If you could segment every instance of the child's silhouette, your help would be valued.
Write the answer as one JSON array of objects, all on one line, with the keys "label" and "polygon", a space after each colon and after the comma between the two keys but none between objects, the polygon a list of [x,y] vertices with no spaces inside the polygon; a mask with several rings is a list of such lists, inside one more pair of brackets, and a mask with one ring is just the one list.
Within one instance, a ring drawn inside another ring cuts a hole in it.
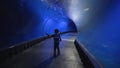
[{"label": "child's silhouette", "polygon": [[[55,56],[60,55],[60,52],[59,43],[61,40],[60,33],[59,35],[59,31],[60,30],[56,29],[53,31],[55,32],[54,37],[54,58]],[[56,55],[56,49],[58,52],[58,54]]]}]

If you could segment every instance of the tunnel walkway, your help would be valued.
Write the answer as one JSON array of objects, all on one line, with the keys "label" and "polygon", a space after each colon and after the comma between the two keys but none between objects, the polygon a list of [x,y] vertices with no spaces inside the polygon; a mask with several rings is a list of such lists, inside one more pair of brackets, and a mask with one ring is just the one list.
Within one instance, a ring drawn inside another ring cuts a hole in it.
[{"label": "tunnel walkway", "polygon": [[2,68],[83,68],[83,65],[76,49],[74,45],[74,41],[76,36],[76,34],[70,33],[72,34],[67,34],[62,36],[62,42],[60,43],[61,55],[55,58],[53,56],[53,40],[52,38],[44,41],[38,44],[37,44],[31,48],[28,49],[21,54],[20,54],[16,56],[11,59],[8,60],[2,64]]}]

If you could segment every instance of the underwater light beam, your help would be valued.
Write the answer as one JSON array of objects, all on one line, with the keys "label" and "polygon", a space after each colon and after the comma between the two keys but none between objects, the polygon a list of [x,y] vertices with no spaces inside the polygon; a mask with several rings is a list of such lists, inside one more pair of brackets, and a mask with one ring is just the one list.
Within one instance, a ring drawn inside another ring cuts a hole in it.
[{"label": "underwater light beam", "polygon": [[77,6],[80,6],[80,1],[78,0],[70,0],[69,10],[68,8],[69,11],[68,12],[69,17],[77,24],[75,25],[79,25],[81,23],[77,23],[81,18],[81,14],[80,7]]}]

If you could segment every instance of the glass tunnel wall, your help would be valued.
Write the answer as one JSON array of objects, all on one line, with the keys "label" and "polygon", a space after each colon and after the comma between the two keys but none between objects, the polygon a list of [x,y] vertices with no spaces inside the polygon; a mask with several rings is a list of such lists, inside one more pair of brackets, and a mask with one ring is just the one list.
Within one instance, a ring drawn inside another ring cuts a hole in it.
[{"label": "glass tunnel wall", "polygon": [[[120,43],[120,18],[119,20],[120,16],[120,8],[118,7],[118,3],[116,6],[115,4],[113,8],[111,8],[110,12],[109,10],[107,14],[105,15],[108,15],[99,21],[96,21],[98,22],[91,25],[91,24],[88,25],[79,32],[79,34],[78,38],[84,45],[100,62],[105,68],[114,68],[112,67],[119,68],[120,66],[120,59],[119,61],[120,53],[119,55],[120,49],[120,45],[119,47]],[[97,24],[98,23],[100,24]]]},{"label": "glass tunnel wall", "polygon": [[60,2],[58,3],[54,3],[54,1],[40,0],[1,0],[0,3],[0,35],[0,48],[6,48],[15,44],[16,44],[27,41],[33,40],[39,38],[43,36],[47,36],[46,33],[52,34],[54,33],[54,29],[57,28],[61,31],[59,32],[70,31],[75,30],[76,32],[76,27],[72,20],[68,17],[62,8],[62,4],[60,7]]},{"label": "glass tunnel wall", "polygon": [[120,49],[120,31],[120,1],[118,0],[68,0],[70,1],[66,0],[68,1],[69,5],[65,6],[66,11],[68,15],[75,23],[77,27],[79,32],[78,35],[77,39],[82,43],[95,58],[102,64],[104,68],[120,68],[120,58],[119,60],[120,54],[119,55]]}]

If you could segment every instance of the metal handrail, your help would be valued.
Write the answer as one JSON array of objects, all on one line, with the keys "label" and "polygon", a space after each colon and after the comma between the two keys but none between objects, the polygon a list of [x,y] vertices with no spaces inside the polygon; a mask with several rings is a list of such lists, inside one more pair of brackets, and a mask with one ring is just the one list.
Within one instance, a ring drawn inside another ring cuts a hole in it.
[{"label": "metal handrail", "polygon": [[[33,40],[21,43],[14,45],[5,49],[0,51],[0,63],[1,63],[6,60],[18,54],[31,47],[38,43],[39,43],[47,39],[54,37],[54,33],[53,35],[50,35],[46,36]],[[62,32],[59,34],[64,34],[73,32],[77,32],[75,31],[65,31],[67,32]]]}]

